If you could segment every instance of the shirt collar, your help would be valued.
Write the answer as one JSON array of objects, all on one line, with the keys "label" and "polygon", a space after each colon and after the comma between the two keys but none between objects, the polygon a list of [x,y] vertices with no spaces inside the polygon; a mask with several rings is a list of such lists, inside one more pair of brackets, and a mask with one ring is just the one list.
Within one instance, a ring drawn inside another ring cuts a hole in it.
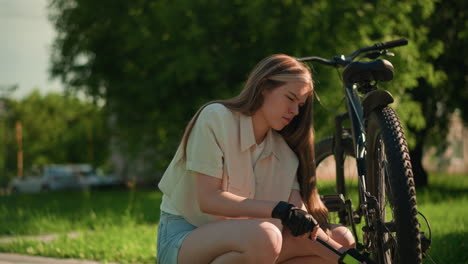
[{"label": "shirt collar", "polygon": [[[251,148],[256,142],[254,134],[252,117],[240,113],[240,132],[241,152]],[[270,128],[264,140],[265,146],[263,154],[260,156],[265,157],[271,154],[275,154],[274,155],[277,159],[279,157],[275,151],[274,144],[273,132]]]}]

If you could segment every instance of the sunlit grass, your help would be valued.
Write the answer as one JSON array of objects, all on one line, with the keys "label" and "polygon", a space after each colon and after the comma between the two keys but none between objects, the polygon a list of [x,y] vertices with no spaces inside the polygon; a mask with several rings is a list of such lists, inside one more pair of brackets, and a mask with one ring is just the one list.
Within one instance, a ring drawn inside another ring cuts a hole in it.
[{"label": "sunlit grass", "polygon": [[[8,243],[0,242],[0,252],[12,252],[24,254],[69,258],[77,258],[109,262],[132,263],[155,263],[156,230],[159,219],[159,206],[161,199],[161,193],[155,190],[125,191],[117,191],[45,193],[41,194],[6,196],[0,197],[0,235],[17,239]],[[468,244],[465,240],[468,236],[468,209],[468,175],[454,175],[432,174],[430,178],[430,187],[417,190],[418,209],[425,214],[431,223],[433,240],[429,253],[437,263],[468,263]],[[335,194],[333,181],[319,181],[319,188],[322,194]],[[28,239],[24,236],[36,236],[46,234],[58,234],[57,238],[47,242]],[[427,233],[427,228],[420,217],[421,229]],[[351,196],[357,201],[357,192]],[[426,259],[425,263],[434,263]],[[72,233],[72,237],[67,236]]]},{"label": "sunlit grass", "polygon": [[[467,240],[468,236],[468,175],[452,175],[438,174],[430,176],[430,187],[423,189],[417,191],[418,206],[418,210],[426,216],[431,224],[433,240],[429,253],[436,263],[468,263],[468,244]],[[420,222],[423,230],[428,233],[421,217]],[[425,263],[433,263],[430,260]]]},{"label": "sunlit grass", "polygon": [[116,225],[125,225],[130,222],[135,223],[157,223],[159,219],[159,205],[162,194],[156,191],[124,191],[117,190],[96,192],[81,191],[16,195],[0,197],[0,218],[2,225],[0,225],[0,235],[31,235],[52,232],[61,232],[73,230],[94,230],[103,226]]},{"label": "sunlit grass", "polygon": [[[4,197],[0,197],[1,204],[0,209],[0,234],[16,239],[9,243],[0,243],[0,252],[12,252],[24,254],[96,260],[108,262],[133,263],[155,263],[156,230],[159,219],[159,206],[161,199],[161,193],[156,191],[136,191],[72,192],[19,195]],[[58,234],[57,238],[47,242],[31,239],[31,235]],[[72,237],[67,236],[72,232]]]},{"label": "sunlit grass", "polygon": [[105,262],[134,263],[155,263],[156,224],[127,225],[121,226],[113,225],[101,228],[98,230],[78,233],[77,237],[70,238],[66,234],[62,234],[57,238],[48,242],[44,242],[36,240],[19,240],[15,242],[4,245],[0,244],[0,251],[11,252],[34,255],[49,256],[64,258],[76,258],[92,260],[97,260]]}]

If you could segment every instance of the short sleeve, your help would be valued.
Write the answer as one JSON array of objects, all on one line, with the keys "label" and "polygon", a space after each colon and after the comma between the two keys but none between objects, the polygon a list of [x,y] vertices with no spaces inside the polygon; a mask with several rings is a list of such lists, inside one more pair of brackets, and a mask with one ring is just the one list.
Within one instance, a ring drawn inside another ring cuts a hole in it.
[{"label": "short sleeve", "polygon": [[221,148],[220,143],[222,137],[221,132],[223,118],[216,108],[209,105],[202,110],[189,136],[186,152],[186,169],[215,177],[221,179],[223,172],[223,152]]}]

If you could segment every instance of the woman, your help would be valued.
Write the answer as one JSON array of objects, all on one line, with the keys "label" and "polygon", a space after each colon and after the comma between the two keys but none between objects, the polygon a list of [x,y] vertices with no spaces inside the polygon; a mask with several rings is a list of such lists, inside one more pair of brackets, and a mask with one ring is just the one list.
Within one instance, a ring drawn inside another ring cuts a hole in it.
[{"label": "woman", "polygon": [[354,246],[354,240],[348,229],[342,226],[329,226],[327,219],[327,210],[320,199],[316,187],[312,125],[313,81],[308,67],[288,55],[272,55],[262,60],[252,71],[242,92],[236,97],[226,100],[213,101],[201,107],[187,126],[181,145],[159,184],[163,196],[158,236],[157,256],[160,263],[338,263],[338,256],[314,240],[317,236],[342,253]]}]

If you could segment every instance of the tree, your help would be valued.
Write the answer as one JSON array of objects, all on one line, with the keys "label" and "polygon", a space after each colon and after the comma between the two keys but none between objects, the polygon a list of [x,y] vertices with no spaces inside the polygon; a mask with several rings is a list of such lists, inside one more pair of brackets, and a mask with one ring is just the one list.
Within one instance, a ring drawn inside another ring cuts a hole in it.
[{"label": "tree", "polygon": [[410,152],[417,186],[424,186],[428,184],[427,174],[422,165],[423,148],[433,145],[437,146],[441,151],[445,148],[450,116],[456,109],[460,109],[464,122],[468,122],[468,109],[466,105],[468,101],[468,87],[467,82],[468,76],[466,71],[468,64],[468,56],[466,48],[468,41],[468,29],[466,25],[468,20],[466,12],[468,6],[466,1],[455,0],[451,1],[437,1],[436,10],[424,23],[429,23],[429,31],[428,38],[438,41],[442,51],[434,54],[427,54],[435,70],[442,75],[438,78],[419,78],[417,87],[410,91],[411,99],[421,104],[423,114],[426,126],[408,126],[409,130],[415,135],[415,145]]},{"label": "tree", "polygon": [[[194,112],[202,103],[215,98],[227,98],[238,92],[248,72],[259,59],[273,53],[296,53],[297,47],[295,39],[299,36],[291,27],[299,24],[301,9],[300,1],[275,1],[272,6],[268,1],[188,1],[184,0],[170,1],[58,1],[52,1],[52,19],[60,33],[55,43],[55,54],[52,59],[52,75],[58,76],[72,89],[82,89],[91,95],[103,98],[106,103],[106,109],[115,119],[115,136],[125,143],[125,152],[134,157],[148,151],[149,145],[157,168],[161,171],[167,164],[182,134],[184,126]],[[278,16],[288,17],[286,23],[280,23]]]},{"label": "tree", "polygon": [[15,122],[20,121],[23,128],[22,135],[24,163],[25,170],[37,166],[54,163],[89,163],[95,166],[103,166],[109,157],[107,127],[101,108],[91,103],[88,103],[71,94],[67,96],[56,93],[49,93],[43,96],[36,90],[22,99],[9,101],[9,110],[5,119],[5,123],[6,149],[8,153],[6,159],[6,167],[10,178],[17,174],[17,161],[16,157],[17,145],[15,134]]},{"label": "tree", "polygon": [[[113,134],[129,157],[146,156],[147,163],[155,164],[151,171],[162,171],[167,165],[176,148],[185,125],[198,107],[209,100],[229,97],[238,93],[250,69],[262,58],[274,53],[285,53],[294,56],[319,55],[325,57],[341,53],[348,53],[361,46],[403,37],[410,38],[410,45],[397,50],[398,56],[391,60],[398,70],[397,77],[389,88],[398,99],[398,108],[404,109],[403,120],[417,124],[422,122],[421,107],[404,94],[406,90],[417,86],[417,78],[427,78],[431,73],[424,70],[430,68],[422,53],[435,52],[433,47],[422,51],[420,46],[427,41],[427,27],[422,24],[415,24],[413,17],[421,18],[433,12],[433,0],[396,2],[389,0],[377,1],[312,1],[300,0],[250,1],[246,0],[226,1],[203,0],[195,1],[184,0],[134,1],[50,0],[51,19],[59,33],[54,43],[51,73],[62,80],[70,90],[82,90],[87,94],[104,100],[106,112],[111,115],[113,122]],[[334,72],[317,66],[314,72],[317,90],[326,104],[335,109],[341,100],[331,84],[336,84],[338,80]],[[314,117],[319,136],[330,130],[333,114],[319,111]]]},{"label": "tree", "polygon": [[5,175],[7,174],[6,162],[7,158],[7,132],[6,117],[9,112],[10,104],[10,98],[11,94],[19,87],[15,84],[11,85],[0,85],[0,175],[4,176],[0,178],[0,187],[6,184],[8,180]]}]

